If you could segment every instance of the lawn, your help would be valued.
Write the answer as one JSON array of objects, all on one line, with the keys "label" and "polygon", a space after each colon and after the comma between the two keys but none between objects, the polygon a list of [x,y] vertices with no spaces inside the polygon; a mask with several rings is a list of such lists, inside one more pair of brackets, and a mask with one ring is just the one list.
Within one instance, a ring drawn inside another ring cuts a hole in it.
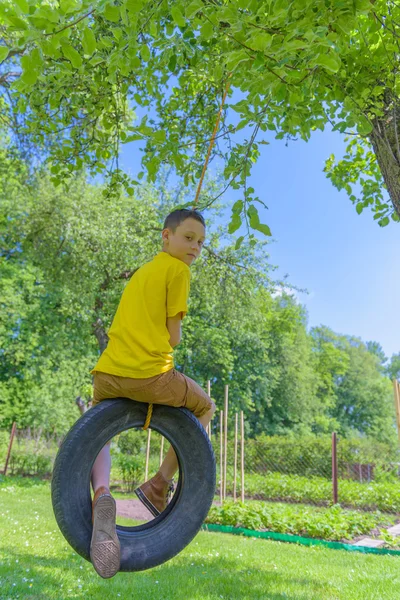
[{"label": "lawn", "polygon": [[253,538],[243,538],[224,534],[201,532],[181,554],[165,564],[148,571],[137,573],[120,573],[110,580],[103,580],[97,576],[92,567],[69,547],[59,532],[52,513],[49,482],[44,481],[0,476],[0,600],[11,598],[50,600],[69,598],[102,599],[133,598],[143,600],[217,600],[221,599],[304,600],[347,600],[400,599],[400,557],[356,554],[316,547],[310,548]]}]

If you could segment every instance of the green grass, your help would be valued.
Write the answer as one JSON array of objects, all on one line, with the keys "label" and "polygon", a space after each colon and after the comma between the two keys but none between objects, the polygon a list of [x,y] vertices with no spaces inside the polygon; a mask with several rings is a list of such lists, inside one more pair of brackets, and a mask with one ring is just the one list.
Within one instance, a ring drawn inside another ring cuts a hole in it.
[{"label": "green grass", "polygon": [[181,554],[165,564],[145,572],[135,573],[120,573],[110,580],[102,580],[94,571],[91,565],[75,553],[67,544],[57,528],[51,508],[49,483],[38,480],[0,477],[0,599],[17,598],[28,600],[98,599],[183,600],[257,599],[262,600],[400,600],[400,559],[395,556],[380,556],[357,554],[316,547],[310,548],[260,539],[201,532]]}]

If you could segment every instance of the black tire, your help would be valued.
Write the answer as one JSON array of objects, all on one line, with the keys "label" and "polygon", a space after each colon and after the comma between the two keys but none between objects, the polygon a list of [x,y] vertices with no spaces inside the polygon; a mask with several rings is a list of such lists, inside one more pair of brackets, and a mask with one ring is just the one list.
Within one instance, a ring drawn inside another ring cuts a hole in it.
[{"label": "black tire", "polygon": [[[121,548],[121,571],[138,571],[148,569],[163,563],[179,553],[193,538],[199,530],[210,509],[215,492],[216,472],[215,459],[209,439],[203,427],[194,415],[186,409],[154,404],[150,427],[164,436],[173,446],[177,455],[180,471],[178,483],[173,499],[162,514],[145,524],[134,527],[116,526]],[[74,424],[61,445],[54,464],[51,489],[53,509],[59,527],[66,540],[78,554],[90,562],[90,542],[92,533],[90,479],[91,471],[97,455],[104,445],[116,435],[130,428],[142,428],[146,417],[148,405],[130,400],[119,398],[103,401],[88,411]]]}]

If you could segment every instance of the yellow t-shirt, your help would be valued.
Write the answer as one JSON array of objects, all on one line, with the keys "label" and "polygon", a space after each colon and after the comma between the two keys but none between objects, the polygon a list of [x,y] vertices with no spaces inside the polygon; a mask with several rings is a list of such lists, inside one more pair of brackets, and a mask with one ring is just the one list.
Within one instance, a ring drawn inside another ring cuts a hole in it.
[{"label": "yellow t-shirt", "polygon": [[137,378],[146,378],[166,372],[174,367],[173,350],[169,342],[169,332],[166,325],[166,317],[172,317],[181,312],[183,318],[187,312],[187,303],[190,286],[190,269],[184,262],[163,251],[136,271],[124,290],[116,313],[108,333],[109,341],[92,372],[98,371],[119,376]]}]

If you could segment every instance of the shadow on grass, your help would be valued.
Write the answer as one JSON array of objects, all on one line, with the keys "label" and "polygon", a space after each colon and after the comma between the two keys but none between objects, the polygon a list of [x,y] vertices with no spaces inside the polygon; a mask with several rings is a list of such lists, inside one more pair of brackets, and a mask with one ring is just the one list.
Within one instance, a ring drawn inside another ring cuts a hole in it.
[{"label": "shadow on grass", "polygon": [[[327,591],[327,586],[315,579],[303,577],[285,572],[277,564],[277,570],[264,571],[257,568],[245,568],[237,562],[220,556],[211,563],[204,564],[204,559],[180,557],[156,568],[147,571],[117,574],[113,579],[103,580],[94,571],[88,570],[89,564],[77,555],[62,558],[43,556],[37,556],[12,549],[6,546],[0,546],[0,550],[7,559],[0,564],[0,574],[2,581],[2,593],[21,592],[24,598],[53,598],[62,596],[60,585],[66,576],[64,591],[72,585],[83,599],[89,592],[96,597],[96,591],[104,593],[107,587],[109,598],[114,598],[113,592],[121,592],[121,597],[126,597],[133,584],[137,594],[152,600],[171,598],[175,600],[188,600],[201,597],[210,598],[261,600],[309,600],[313,598],[323,598]],[[23,582],[23,577],[34,580],[34,588],[29,588],[29,582]],[[75,586],[79,577],[84,588],[78,592]],[[75,572],[76,577],[75,581],[67,576],[71,571]],[[288,587],[296,587],[296,592],[288,591]],[[17,583],[19,589],[14,588],[12,583]],[[178,560],[181,564],[173,564]],[[79,568],[85,564],[84,570]]]}]

